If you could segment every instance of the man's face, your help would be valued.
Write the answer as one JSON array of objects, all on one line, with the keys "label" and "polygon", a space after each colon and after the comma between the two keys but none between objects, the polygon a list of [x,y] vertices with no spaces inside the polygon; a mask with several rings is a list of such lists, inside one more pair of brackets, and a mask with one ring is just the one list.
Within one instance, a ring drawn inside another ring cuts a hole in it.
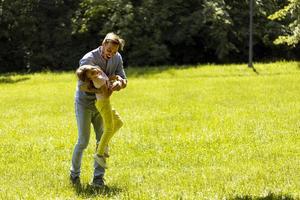
[{"label": "man's face", "polygon": [[106,60],[108,60],[116,54],[118,50],[119,46],[118,44],[115,44],[111,42],[107,42],[103,44],[102,55],[102,57]]}]

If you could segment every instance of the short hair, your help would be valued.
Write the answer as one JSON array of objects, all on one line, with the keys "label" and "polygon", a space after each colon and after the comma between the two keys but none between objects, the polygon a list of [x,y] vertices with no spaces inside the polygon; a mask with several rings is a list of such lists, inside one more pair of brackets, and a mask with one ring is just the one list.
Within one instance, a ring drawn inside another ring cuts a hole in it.
[{"label": "short hair", "polygon": [[111,32],[109,33],[105,36],[105,37],[102,42],[102,45],[109,43],[114,43],[112,44],[118,45],[120,50],[124,50],[123,49],[125,45],[125,40],[121,38],[116,34],[112,32]]}]

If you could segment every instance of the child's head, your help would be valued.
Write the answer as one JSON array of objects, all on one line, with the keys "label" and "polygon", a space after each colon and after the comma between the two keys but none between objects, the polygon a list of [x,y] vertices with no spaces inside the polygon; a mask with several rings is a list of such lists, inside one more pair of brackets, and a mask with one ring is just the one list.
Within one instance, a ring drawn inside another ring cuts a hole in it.
[{"label": "child's head", "polygon": [[76,74],[79,80],[83,81],[84,82],[89,82],[99,74],[101,70],[96,66],[88,65],[83,65],[81,66],[76,70]]}]

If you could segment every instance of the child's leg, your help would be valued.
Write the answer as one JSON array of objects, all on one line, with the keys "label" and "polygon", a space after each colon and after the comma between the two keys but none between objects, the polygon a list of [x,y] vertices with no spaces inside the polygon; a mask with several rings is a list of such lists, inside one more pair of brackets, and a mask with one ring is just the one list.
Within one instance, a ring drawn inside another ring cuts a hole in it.
[{"label": "child's leg", "polygon": [[114,109],[112,109],[112,116],[114,124],[114,128],[113,131],[114,133],[118,131],[123,125],[123,121],[120,116],[118,112]]},{"label": "child's leg", "polygon": [[110,141],[113,135],[123,126],[123,122],[118,112],[114,109],[112,109],[112,117],[114,126],[113,128],[113,132],[109,137],[109,141]]},{"label": "child's leg", "polygon": [[[114,125],[113,134],[110,135],[108,141],[110,142],[112,137],[113,137],[116,132],[123,126],[123,122],[119,115],[115,109],[112,109],[112,114]],[[109,157],[109,149],[108,145],[105,147],[105,151],[104,155],[105,157]]]},{"label": "child's leg", "polygon": [[102,117],[103,121],[104,131],[101,137],[100,142],[98,146],[97,153],[99,155],[104,155],[105,147],[108,144],[109,140],[113,134],[114,130],[114,127],[112,115],[112,108],[109,99],[100,99],[102,100],[97,100],[96,105],[96,106],[100,113]]}]

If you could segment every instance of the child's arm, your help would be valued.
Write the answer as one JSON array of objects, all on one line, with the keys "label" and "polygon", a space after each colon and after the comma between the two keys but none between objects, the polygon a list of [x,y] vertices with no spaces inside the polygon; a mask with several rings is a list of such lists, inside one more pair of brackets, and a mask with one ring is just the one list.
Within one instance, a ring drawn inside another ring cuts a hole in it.
[{"label": "child's arm", "polygon": [[95,87],[96,89],[97,87],[97,89],[102,87],[102,86],[106,84],[106,80],[100,77],[99,77],[97,78],[96,78],[92,80],[93,84]]},{"label": "child's arm", "polygon": [[95,93],[100,93],[102,91],[101,88],[89,88],[87,83],[83,83],[85,84],[81,84],[79,87],[80,90],[84,92]]},{"label": "child's arm", "polygon": [[[103,92],[104,88],[107,88],[106,84],[106,80],[104,79],[98,78],[96,78],[92,80],[91,83],[84,82],[80,81],[79,88],[81,91],[93,93],[99,93]],[[91,86],[92,83],[92,88]]]},{"label": "child's arm", "polygon": [[103,85],[99,88],[92,87],[94,88],[92,88],[88,87],[88,84],[84,84],[80,86],[79,85],[79,89],[84,92],[95,93],[100,93],[107,97],[111,96],[112,92],[112,90],[111,90],[105,85]]}]

